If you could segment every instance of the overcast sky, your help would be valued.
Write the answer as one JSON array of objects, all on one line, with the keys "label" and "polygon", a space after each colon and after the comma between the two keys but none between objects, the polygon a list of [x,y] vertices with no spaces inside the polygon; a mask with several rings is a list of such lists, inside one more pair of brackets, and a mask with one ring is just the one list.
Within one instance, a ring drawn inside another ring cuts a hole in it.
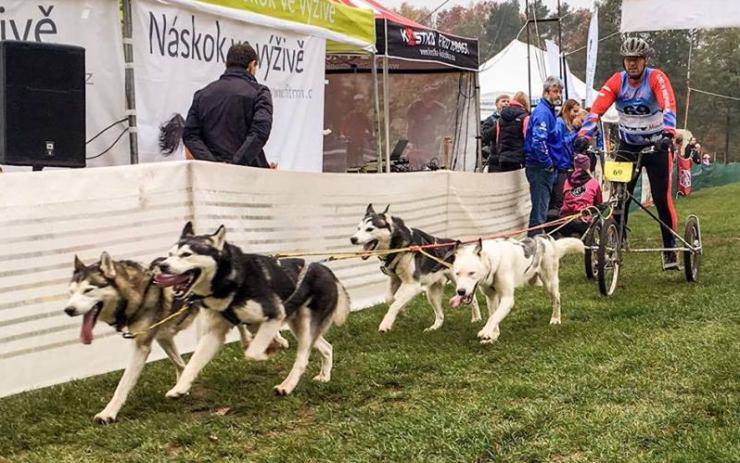
[{"label": "overcast sky", "polygon": [[[430,9],[434,9],[444,2],[444,0],[379,0],[379,3],[390,8],[398,8],[404,1],[416,7],[426,7]],[[593,0],[563,0],[572,6],[580,8],[591,8],[593,4]],[[442,9],[457,5],[467,6],[475,2],[471,0],[449,0]],[[544,0],[544,4],[548,6],[551,10],[555,10],[557,7],[557,0]],[[523,10],[524,0],[520,0]]]}]

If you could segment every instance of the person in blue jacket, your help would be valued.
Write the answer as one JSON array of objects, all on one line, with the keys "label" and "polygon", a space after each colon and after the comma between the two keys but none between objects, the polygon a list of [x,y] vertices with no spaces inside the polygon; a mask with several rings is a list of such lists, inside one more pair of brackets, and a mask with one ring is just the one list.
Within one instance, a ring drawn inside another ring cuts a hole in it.
[{"label": "person in blue jacket", "polygon": [[562,106],[557,122],[558,131],[562,140],[562,150],[559,157],[555,161],[555,166],[558,174],[552,192],[549,205],[549,210],[551,214],[554,210],[559,211],[563,203],[563,190],[565,181],[573,170],[574,146],[574,142],[582,123],[579,123],[581,111],[581,107],[579,102],[573,99],[568,99]]},{"label": "person in blue jacket", "polygon": [[[563,157],[563,141],[557,126],[557,119],[555,113],[555,106],[560,103],[563,86],[562,81],[558,77],[550,76],[544,81],[542,98],[534,110],[530,118],[524,145],[526,177],[530,185],[530,192],[532,207],[529,220],[529,228],[536,227],[545,223],[552,190],[557,178],[557,161]],[[528,236],[534,236],[543,232],[543,228],[528,231]]]}]

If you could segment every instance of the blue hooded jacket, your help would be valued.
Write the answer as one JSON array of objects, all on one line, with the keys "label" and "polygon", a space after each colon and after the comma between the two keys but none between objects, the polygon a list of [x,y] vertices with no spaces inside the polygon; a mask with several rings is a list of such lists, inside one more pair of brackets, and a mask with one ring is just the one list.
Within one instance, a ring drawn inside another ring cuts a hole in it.
[{"label": "blue hooded jacket", "polygon": [[578,134],[578,129],[569,129],[561,116],[557,120],[557,124],[559,135],[562,140],[562,151],[560,152],[561,156],[554,160],[555,165],[559,171],[565,171],[573,169],[574,145],[575,139]]},{"label": "blue hooded jacket", "polygon": [[530,118],[524,143],[525,163],[528,166],[539,166],[549,168],[557,168],[556,160],[562,158],[563,142],[557,127],[557,122],[553,105],[543,97],[534,110]]}]

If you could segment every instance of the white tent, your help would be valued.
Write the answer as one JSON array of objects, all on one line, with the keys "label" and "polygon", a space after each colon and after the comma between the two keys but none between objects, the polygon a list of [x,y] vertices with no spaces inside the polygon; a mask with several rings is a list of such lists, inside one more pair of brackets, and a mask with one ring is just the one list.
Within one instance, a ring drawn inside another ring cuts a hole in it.
[{"label": "white tent", "polygon": [[[480,87],[481,119],[485,118],[492,113],[495,107],[495,100],[498,95],[505,94],[512,95],[518,91],[528,92],[527,44],[515,39],[500,52],[482,65],[479,74]],[[543,82],[549,74],[559,75],[559,70],[550,71],[546,52],[530,44],[531,81],[532,95],[529,96],[534,100],[538,99],[541,94]],[[569,72],[568,76],[569,98],[580,100],[586,99],[586,86],[584,82]],[[603,117],[604,122],[617,123],[617,113],[613,106]]]}]

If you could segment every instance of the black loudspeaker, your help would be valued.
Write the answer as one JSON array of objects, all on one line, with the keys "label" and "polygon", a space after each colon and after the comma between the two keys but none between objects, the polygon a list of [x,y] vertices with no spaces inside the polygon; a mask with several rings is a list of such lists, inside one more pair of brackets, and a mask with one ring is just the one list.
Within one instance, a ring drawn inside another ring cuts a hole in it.
[{"label": "black loudspeaker", "polygon": [[0,164],[42,167],[85,167],[85,138],[86,132],[85,103],[85,50],[81,47],[65,45],[17,41],[1,41],[0,46]]}]

